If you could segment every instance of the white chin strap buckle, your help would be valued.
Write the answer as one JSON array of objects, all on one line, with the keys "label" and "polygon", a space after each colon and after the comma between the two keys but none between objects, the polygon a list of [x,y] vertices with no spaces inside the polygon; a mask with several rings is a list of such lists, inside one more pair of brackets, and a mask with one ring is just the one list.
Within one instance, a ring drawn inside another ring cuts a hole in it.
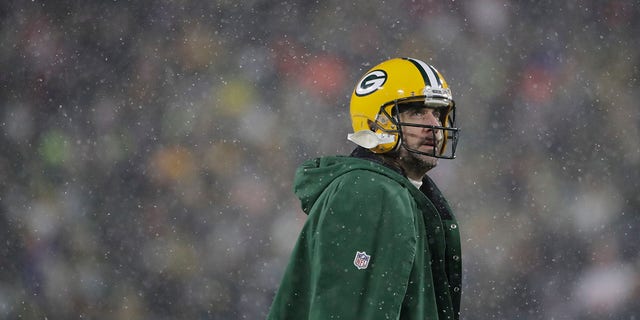
[{"label": "white chin strap buckle", "polygon": [[395,136],[390,134],[384,133],[375,133],[371,131],[367,130],[364,130],[348,134],[347,139],[353,142],[362,147],[369,149],[374,148],[382,144],[393,143],[395,140]]}]

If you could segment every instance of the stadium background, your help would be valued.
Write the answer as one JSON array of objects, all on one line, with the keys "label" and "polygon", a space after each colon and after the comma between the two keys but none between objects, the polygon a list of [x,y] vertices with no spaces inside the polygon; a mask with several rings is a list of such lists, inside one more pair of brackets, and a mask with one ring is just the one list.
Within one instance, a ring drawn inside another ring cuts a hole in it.
[{"label": "stadium background", "polygon": [[635,319],[640,313],[640,115],[638,86],[640,54],[640,5],[634,1],[399,1],[395,2],[347,1],[3,1],[0,12],[0,319],[264,319],[294,242],[305,219],[291,190],[292,173],[299,163],[311,157],[348,153],[353,146],[345,138],[349,131],[348,104],[350,92],[362,73],[384,59],[399,56],[421,58],[436,66],[448,80],[457,102],[461,140],[456,161],[442,161],[432,175],[449,199],[461,223],[464,255],[463,319]]}]

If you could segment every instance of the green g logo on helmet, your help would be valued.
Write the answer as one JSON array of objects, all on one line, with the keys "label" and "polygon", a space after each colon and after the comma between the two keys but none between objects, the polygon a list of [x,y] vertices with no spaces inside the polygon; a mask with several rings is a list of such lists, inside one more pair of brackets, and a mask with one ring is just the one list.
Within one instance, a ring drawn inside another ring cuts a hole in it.
[{"label": "green g logo on helmet", "polygon": [[370,94],[374,92],[383,86],[387,79],[387,74],[382,70],[374,70],[365,75],[361,81],[357,86],[355,90],[355,94],[359,96],[365,96]]}]

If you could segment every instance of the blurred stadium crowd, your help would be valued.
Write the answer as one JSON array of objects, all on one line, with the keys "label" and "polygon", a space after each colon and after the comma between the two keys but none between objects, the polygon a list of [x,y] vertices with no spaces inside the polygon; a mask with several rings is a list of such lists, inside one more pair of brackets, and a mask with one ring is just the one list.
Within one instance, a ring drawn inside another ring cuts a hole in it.
[{"label": "blurred stadium crowd", "polygon": [[290,187],[295,166],[309,157],[350,153],[348,99],[357,80],[368,68],[390,57],[409,56],[429,61],[442,72],[452,88],[458,107],[457,119],[462,131],[457,160],[441,162],[432,175],[453,205],[461,224],[464,256],[463,319],[636,319],[640,312],[640,94],[640,5],[635,1],[399,1],[392,4],[367,1],[49,1],[7,1],[0,8],[0,319],[264,319],[304,218]]}]

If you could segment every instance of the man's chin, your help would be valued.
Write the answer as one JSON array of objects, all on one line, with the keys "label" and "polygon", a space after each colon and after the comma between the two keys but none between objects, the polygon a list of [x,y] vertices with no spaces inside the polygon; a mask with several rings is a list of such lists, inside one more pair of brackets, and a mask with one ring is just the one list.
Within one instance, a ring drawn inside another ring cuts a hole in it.
[{"label": "man's chin", "polygon": [[434,157],[426,155],[418,154],[414,155],[422,162],[424,167],[427,169],[431,169],[437,166],[438,162],[438,159]]},{"label": "man's chin", "polygon": [[[404,151],[408,154],[405,155],[406,161],[416,168],[425,171],[425,172],[435,167],[438,163],[438,159],[434,157],[424,154],[420,154],[406,150]],[[418,150],[426,153],[433,152],[430,149],[429,152],[424,152],[426,151]]]}]

